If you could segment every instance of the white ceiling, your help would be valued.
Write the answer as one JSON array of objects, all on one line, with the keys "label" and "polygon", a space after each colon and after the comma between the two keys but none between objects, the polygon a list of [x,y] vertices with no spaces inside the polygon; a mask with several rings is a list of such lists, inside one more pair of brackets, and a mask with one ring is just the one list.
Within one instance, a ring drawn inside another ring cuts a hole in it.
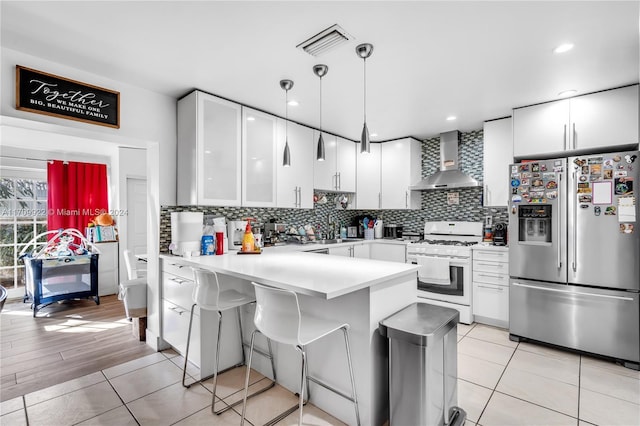
[{"label": "white ceiling", "polygon": [[[370,131],[380,135],[372,140],[385,140],[409,135],[424,139],[455,128],[464,131],[480,129],[484,120],[511,115],[511,108],[555,99],[559,92],[574,88],[579,94],[639,82],[639,1],[552,1],[510,2],[362,1],[346,2],[198,1],[15,2],[1,1],[1,43],[3,46],[178,98],[195,87],[284,117],[284,92],[278,84],[284,77],[296,82],[288,97],[298,100],[301,105],[289,108],[289,118],[316,127],[319,119],[319,81],[312,71],[313,64],[326,63],[330,72],[323,79],[323,128],[352,139],[359,139],[363,117],[363,61],[355,55],[355,45],[365,42],[374,44],[374,53],[367,61],[367,120]],[[355,39],[316,59],[295,47],[298,43],[336,23],[345,29]],[[551,52],[554,47],[570,40],[576,48],[560,56]],[[450,114],[459,117],[454,122],[444,120]]]}]

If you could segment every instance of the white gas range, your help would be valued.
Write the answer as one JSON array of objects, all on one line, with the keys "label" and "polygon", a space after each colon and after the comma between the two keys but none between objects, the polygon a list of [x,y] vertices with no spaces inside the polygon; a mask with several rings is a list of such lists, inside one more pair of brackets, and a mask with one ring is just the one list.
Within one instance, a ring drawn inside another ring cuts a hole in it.
[{"label": "white gas range", "polygon": [[421,266],[418,275],[417,285],[419,298],[428,303],[457,309],[460,313],[460,322],[468,324],[473,322],[472,307],[472,252],[470,247],[482,241],[483,222],[440,221],[438,222],[426,222],[424,228],[424,240],[415,241],[407,244],[407,262]]}]

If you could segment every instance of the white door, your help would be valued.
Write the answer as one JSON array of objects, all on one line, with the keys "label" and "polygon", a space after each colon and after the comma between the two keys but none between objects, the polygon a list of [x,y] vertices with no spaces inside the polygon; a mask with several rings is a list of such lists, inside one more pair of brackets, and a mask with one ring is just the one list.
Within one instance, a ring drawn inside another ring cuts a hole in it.
[{"label": "white door", "polygon": [[242,108],[243,128],[242,147],[243,151],[242,190],[242,205],[253,207],[276,207],[276,161],[282,164],[284,154],[280,151],[276,157],[277,118],[272,115],[244,107]]},{"label": "white door", "polygon": [[[135,254],[147,254],[147,183],[146,179],[132,178],[127,178],[127,222],[126,247]],[[139,264],[138,269],[143,269]]]},{"label": "white door", "polygon": [[[325,143],[325,161],[320,161],[314,160],[313,166],[314,174],[314,188],[319,190],[328,191],[333,191],[337,189],[337,173],[336,169],[337,165],[337,146],[336,137],[329,134],[323,133],[323,139]],[[316,129],[313,133],[313,152],[315,155],[317,148],[317,142],[319,138],[319,133]]]},{"label": "white door", "polygon": [[485,207],[494,206],[507,206],[511,197],[510,188],[509,169],[509,165],[513,163],[513,156],[512,119],[510,117],[502,119],[484,122],[483,162],[484,161],[483,175],[484,191],[483,204]]},{"label": "white door", "polygon": [[560,154],[569,149],[568,140],[569,131],[568,127],[570,100],[561,100],[513,110],[513,151],[514,157],[521,159],[529,156],[534,157],[544,155]]},{"label": "white door", "polygon": [[375,143],[370,146],[370,153],[357,153],[357,196],[357,209],[380,209],[381,181],[380,182],[381,165],[381,144]]},{"label": "white door", "polygon": [[[314,133],[313,129],[289,121],[288,130],[291,159],[290,167],[284,167],[281,162],[277,162],[277,195],[276,199],[277,207],[288,208],[313,208],[313,165],[314,158],[312,152],[314,144],[313,137]],[[284,153],[286,120],[278,119],[278,130],[277,153]]]},{"label": "white door", "polygon": [[638,85],[618,89],[605,91],[588,95],[571,98],[571,135],[572,149],[606,149],[613,146],[636,144],[638,140]]},{"label": "white door", "polygon": [[337,156],[336,160],[337,174],[337,189],[342,192],[356,192],[356,152],[360,149],[360,145],[348,140],[341,138],[337,138]]}]

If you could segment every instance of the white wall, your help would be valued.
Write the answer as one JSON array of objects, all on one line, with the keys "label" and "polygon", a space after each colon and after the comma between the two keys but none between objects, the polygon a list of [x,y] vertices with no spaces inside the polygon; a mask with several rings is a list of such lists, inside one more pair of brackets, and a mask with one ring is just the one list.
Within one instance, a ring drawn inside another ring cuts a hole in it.
[{"label": "white wall", "polygon": [[[109,157],[113,168],[112,179],[115,183],[113,198],[120,208],[124,207],[121,200],[123,178],[126,186],[126,175],[132,173],[132,167],[138,167],[139,176],[146,175],[148,191],[148,253],[159,253],[159,239],[160,205],[175,205],[176,195],[176,99],[58,63],[29,55],[12,49],[2,48],[0,60],[0,150],[9,146],[19,148],[72,153],[92,153]],[[15,65],[20,65],[120,92],[120,128],[116,129],[17,110],[15,106]],[[149,258],[148,273],[148,300],[147,343],[155,348],[163,344],[158,338],[160,329],[158,258],[153,256]],[[134,165],[120,158],[119,147],[144,148],[146,153],[146,167],[141,163]]]},{"label": "white wall", "polygon": [[[120,147],[118,150],[118,158],[117,163],[113,166],[114,176],[117,176],[118,181],[116,186],[117,192],[114,196],[115,202],[113,206],[114,210],[126,211],[130,210],[127,204],[127,178],[134,178],[147,179],[147,149]],[[128,227],[128,215],[123,215],[116,218],[120,236],[119,240],[120,262],[119,266],[120,272],[120,281],[127,279],[126,266],[124,262],[123,252],[128,248],[128,237],[126,234]]]},{"label": "white wall", "polygon": [[[3,117],[13,117],[33,122],[46,123],[67,128],[54,131],[118,145],[146,147],[149,142],[157,142],[160,152],[160,162],[157,166],[161,171],[159,184],[161,205],[175,205],[176,185],[176,99],[94,74],[2,47],[0,61],[1,86],[0,113]],[[113,90],[120,91],[120,128],[117,129],[18,110],[15,107],[15,65],[20,65]],[[87,147],[76,145],[78,151],[86,152]],[[74,149],[73,145],[63,149]],[[22,141],[28,145],[30,141]],[[51,131],[45,127],[45,131]]]}]

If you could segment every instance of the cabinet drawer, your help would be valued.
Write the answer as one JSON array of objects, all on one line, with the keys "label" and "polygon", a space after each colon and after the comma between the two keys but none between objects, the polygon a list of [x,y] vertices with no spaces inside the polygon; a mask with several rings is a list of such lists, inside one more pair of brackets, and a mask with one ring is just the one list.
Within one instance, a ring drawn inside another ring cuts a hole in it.
[{"label": "cabinet drawer", "polygon": [[163,291],[163,298],[185,309],[190,309],[191,305],[193,304],[192,297],[195,284],[193,280],[186,279],[163,271],[162,277]]},{"label": "cabinet drawer", "polygon": [[[186,348],[190,311],[174,304],[166,300],[163,300],[162,338],[180,353],[184,355]],[[200,367],[200,321],[196,310],[194,315],[191,338],[191,344],[189,356],[189,360]]]},{"label": "cabinet drawer", "polygon": [[194,277],[192,269],[190,266],[174,261],[163,259],[162,266],[162,271],[190,280],[193,280]]},{"label": "cabinet drawer", "polygon": [[483,283],[494,284],[504,286],[509,286],[509,275],[505,273],[498,273],[491,271],[478,271],[474,269],[473,274],[473,283]]},{"label": "cabinet drawer", "polygon": [[473,250],[473,257],[474,261],[476,260],[489,261],[503,262],[508,263],[509,254],[507,250],[503,251],[502,250],[498,251],[494,250]]},{"label": "cabinet drawer", "polygon": [[509,287],[478,283],[473,283],[473,314],[482,317],[500,322],[508,322],[509,318]]},{"label": "cabinet drawer", "polygon": [[508,275],[509,267],[508,263],[499,262],[493,261],[486,261],[474,259],[473,264],[473,271],[480,271],[496,273],[503,273]]}]

